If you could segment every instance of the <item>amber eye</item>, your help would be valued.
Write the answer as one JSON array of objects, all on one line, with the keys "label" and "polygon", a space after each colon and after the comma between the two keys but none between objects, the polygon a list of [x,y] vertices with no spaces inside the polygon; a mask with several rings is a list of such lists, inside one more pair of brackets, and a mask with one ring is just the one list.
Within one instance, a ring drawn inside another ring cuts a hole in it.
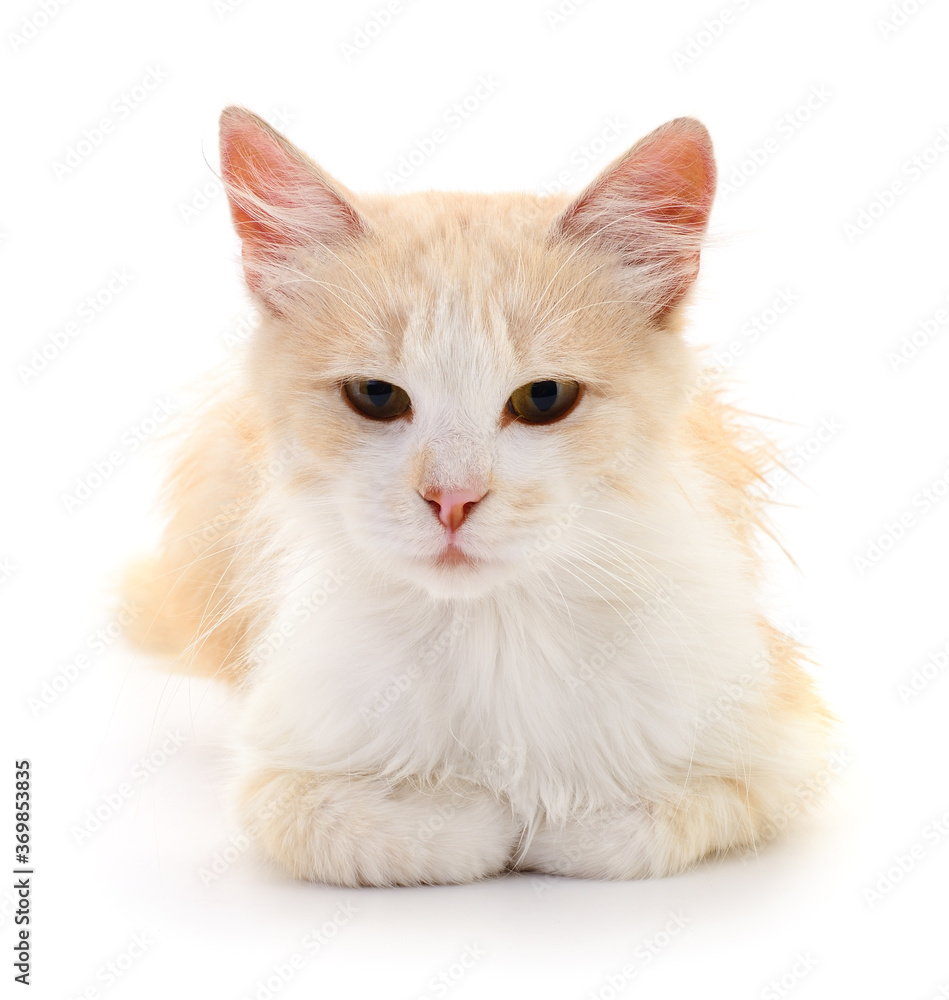
[{"label": "amber eye", "polygon": [[580,387],[577,381],[565,381],[545,380],[527,384],[517,389],[510,398],[507,404],[508,411],[515,416],[531,423],[546,423],[554,421],[565,415],[574,405],[578,399]]},{"label": "amber eye", "polygon": [[356,380],[343,383],[343,390],[351,404],[363,415],[376,420],[390,420],[402,415],[409,409],[410,401],[406,392],[400,388],[382,380]]}]

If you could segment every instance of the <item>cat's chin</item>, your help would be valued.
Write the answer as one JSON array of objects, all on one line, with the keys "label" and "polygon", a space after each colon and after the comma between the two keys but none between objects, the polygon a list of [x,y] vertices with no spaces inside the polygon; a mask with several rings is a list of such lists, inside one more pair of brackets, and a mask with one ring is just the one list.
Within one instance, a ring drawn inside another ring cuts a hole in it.
[{"label": "cat's chin", "polygon": [[434,557],[415,558],[402,565],[402,570],[411,582],[422,587],[432,596],[439,599],[464,598],[475,598],[483,595],[506,581],[510,575],[510,568],[503,562],[479,559],[455,547],[448,547]]}]

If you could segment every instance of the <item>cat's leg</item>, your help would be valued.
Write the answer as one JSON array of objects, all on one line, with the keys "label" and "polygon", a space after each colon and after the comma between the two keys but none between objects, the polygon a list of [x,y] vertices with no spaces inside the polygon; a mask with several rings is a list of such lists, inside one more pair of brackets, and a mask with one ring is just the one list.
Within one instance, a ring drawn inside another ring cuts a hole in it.
[{"label": "cat's leg", "polygon": [[724,756],[734,733],[744,733],[744,747],[732,746],[734,771],[724,773],[707,768],[702,774],[694,764],[709,750],[697,744],[689,772],[669,771],[666,793],[648,798],[637,798],[560,823],[541,818],[529,831],[515,860],[516,868],[583,877],[621,879],[664,876],[692,867],[708,856],[762,845],[786,829],[790,818],[805,813],[830,779],[826,754],[834,723],[799,662],[803,657],[796,644],[766,624],[771,671],[759,690],[743,680],[734,699],[719,710],[719,719],[705,736],[710,746],[717,746],[719,759]]},{"label": "cat's leg", "polygon": [[694,866],[704,858],[727,850],[749,847],[765,839],[765,833],[773,833],[742,782],[725,778],[710,778],[692,784],[672,802],[654,802],[635,800],[561,823],[541,819],[514,862],[518,869],[568,876],[609,879],[629,879],[667,876]]},{"label": "cat's leg", "polygon": [[503,871],[508,865],[521,832],[509,806],[478,785],[459,781],[390,783],[381,778],[362,775],[327,775],[297,770],[274,770],[255,774],[243,781],[239,795],[241,816],[248,831],[267,856],[294,877],[331,884],[383,886],[471,882]]}]

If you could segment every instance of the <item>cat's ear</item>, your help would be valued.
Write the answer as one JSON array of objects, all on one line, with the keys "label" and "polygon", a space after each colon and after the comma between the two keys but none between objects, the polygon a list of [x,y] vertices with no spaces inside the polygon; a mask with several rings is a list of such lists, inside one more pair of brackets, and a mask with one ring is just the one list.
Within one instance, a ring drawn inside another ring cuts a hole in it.
[{"label": "cat's ear", "polygon": [[701,242],[706,229],[715,189],[716,172],[710,136],[704,126],[693,118],[676,118],[649,134],[608,167],[554,222],[552,236],[616,252],[635,273],[637,293],[653,315],[660,319],[682,299],[698,273]]},{"label": "cat's ear", "polygon": [[302,250],[328,253],[367,232],[367,227],[350,202],[344,190],[289,141],[252,112],[232,105],[223,111],[220,121],[221,163],[223,178],[234,224],[242,243],[243,262],[248,286],[275,307],[284,293],[279,290],[288,282],[286,267]]}]

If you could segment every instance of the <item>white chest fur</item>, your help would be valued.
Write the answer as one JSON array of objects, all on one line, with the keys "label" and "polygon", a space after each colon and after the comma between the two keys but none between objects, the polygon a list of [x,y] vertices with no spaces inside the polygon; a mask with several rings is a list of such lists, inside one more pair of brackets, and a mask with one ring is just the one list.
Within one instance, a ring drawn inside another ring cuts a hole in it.
[{"label": "white chest fur", "polygon": [[753,595],[733,542],[696,512],[668,511],[676,531],[639,524],[650,540],[648,571],[613,561],[595,586],[579,574],[526,573],[480,599],[440,601],[407,584],[383,585],[370,574],[349,572],[324,561],[296,574],[276,616],[257,645],[259,663],[250,682],[243,730],[247,749],[260,764],[321,771],[387,774],[396,777],[457,774],[482,783],[527,813],[540,808],[555,816],[631,795],[663,792],[690,767],[719,766],[744,757],[746,748],[701,725],[708,707],[761,656],[762,642],[753,611]]}]

